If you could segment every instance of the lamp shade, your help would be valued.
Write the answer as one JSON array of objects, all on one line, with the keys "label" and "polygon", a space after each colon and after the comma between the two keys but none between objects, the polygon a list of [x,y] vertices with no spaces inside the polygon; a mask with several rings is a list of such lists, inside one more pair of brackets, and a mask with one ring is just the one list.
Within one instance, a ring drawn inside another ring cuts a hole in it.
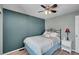
[{"label": "lamp shade", "polygon": [[65,32],[71,33],[70,32],[69,28],[66,28]]}]

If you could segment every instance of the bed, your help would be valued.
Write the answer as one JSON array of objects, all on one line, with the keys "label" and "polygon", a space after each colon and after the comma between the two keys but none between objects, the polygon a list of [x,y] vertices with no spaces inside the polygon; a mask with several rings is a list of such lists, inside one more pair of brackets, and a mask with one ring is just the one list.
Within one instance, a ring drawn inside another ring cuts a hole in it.
[{"label": "bed", "polygon": [[53,37],[46,37],[43,35],[36,36],[28,37],[24,39],[25,48],[28,52],[30,55],[50,55],[54,53],[57,49],[61,48],[61,34],[61,30],[57,30],[49,29],[46,31],[51,32],[55,32],[60,34],[59,36]]}]

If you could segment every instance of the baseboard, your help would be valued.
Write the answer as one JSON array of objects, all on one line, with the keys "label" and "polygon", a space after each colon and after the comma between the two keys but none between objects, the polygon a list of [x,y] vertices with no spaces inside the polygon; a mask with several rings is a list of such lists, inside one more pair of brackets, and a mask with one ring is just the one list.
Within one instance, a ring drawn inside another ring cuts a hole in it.
[{"label": "baseboard", "polygon": [[74,51],[75,53],[75,50],[71,50]]},{"label": "baseboard", "polygon": [[9,52],[3,54],[3,55],[7,55],[14,52],[19,51],[24,49],[24,47],[20,48]]},{"label": "baseboard", "polygon": [[73,51],[77,53],[79,53],[75,50],[71,50]]}]

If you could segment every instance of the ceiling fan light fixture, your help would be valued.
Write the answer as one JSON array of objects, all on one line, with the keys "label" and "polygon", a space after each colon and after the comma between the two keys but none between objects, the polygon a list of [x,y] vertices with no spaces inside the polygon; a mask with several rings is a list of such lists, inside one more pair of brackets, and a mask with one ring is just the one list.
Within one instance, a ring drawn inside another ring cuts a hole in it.
[{"label": "ceiling fan light fixture", "polygon": [[51,14],[51,11],[48,11],[49,14]]},{"label": "ceiling fan light fixture", "polygon": [[50,14],[51,14],[51,11],[47,10],[44,11],[45,15]]},{"label": "ceiling fan light fixture", "polygon": [[45,9],[45,15],[49,14],[48,13],[47,9],[46,11]]}]

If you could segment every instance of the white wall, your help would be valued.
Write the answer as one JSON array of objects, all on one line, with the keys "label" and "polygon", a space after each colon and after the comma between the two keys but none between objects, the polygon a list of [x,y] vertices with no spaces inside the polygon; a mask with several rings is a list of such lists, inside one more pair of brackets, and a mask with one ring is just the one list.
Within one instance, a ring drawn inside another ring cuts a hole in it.
[{"label": "white wall", "polygon": [[4,53],[3,52],[3,13],[1,5],[0,6],[0,13],[1,11],[0,18],[0,54]]},{"label": "white wall", "polygon": [[66,37],[65,28],[68,26],[70,28],[71,34],[70,32],[69,37],[72,42],[72,49],[75,50],[75,16],[78,15],[79,15],[79,11],[75,12],[63,15],[52,18],[46,20],[45,23],[45,27],[46,29],[50,28],[54,28],[58,29],[61,28],[62,30],[62,36]]}]

